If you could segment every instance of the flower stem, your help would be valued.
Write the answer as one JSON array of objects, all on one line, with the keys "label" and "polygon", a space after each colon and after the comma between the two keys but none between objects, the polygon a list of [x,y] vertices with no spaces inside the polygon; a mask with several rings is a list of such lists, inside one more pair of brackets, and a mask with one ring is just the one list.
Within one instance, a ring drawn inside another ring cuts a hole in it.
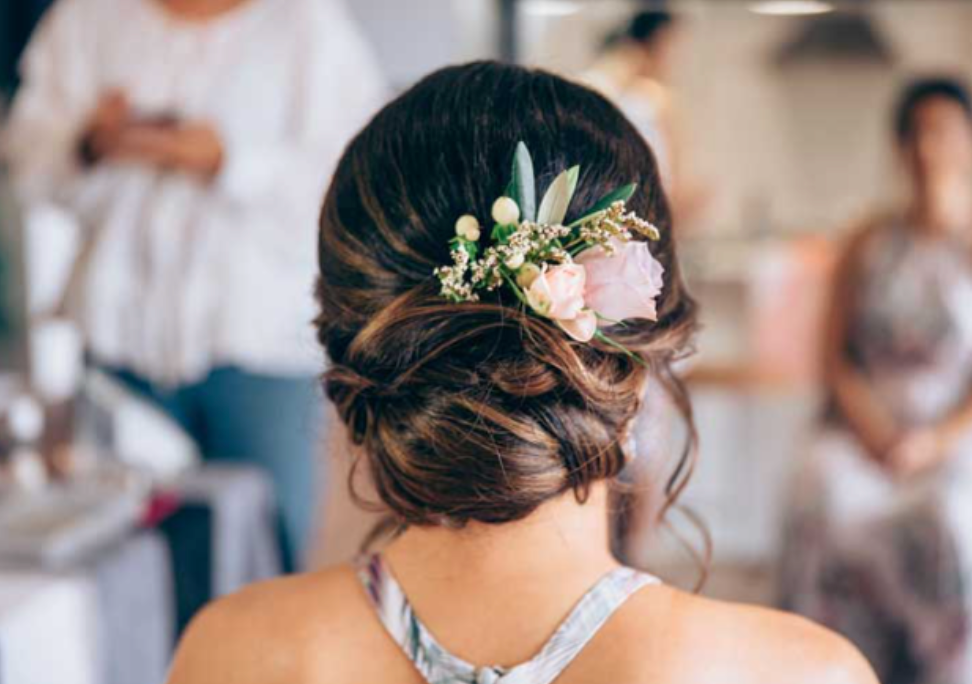
[{"label": "flower stem", "polygon": [[638,363],[646,368],[650,368],[649,364],[640,356],[632,352],[623,345],[605,335],[599,330],[595,332],[595,338],[620,351]]},{"label": "flower stem", "polygon": [[578,245],[574,247],[568,249],[568,253],[573,257],[574,257],[592,247],[591,245],[585,242]]},{"label": "flower stem", "polygon": [[599,320],[605,321],[613,325],[619,325],[626,328],[626,324],[621,320],[617,320],[606,317],[596,312],[595,314]]},{"label": "flower stem", "polygon": [[502,272],[502,276],[519,300],[527,307],[531,308],[528,300],[513,278],[504,270]]}]

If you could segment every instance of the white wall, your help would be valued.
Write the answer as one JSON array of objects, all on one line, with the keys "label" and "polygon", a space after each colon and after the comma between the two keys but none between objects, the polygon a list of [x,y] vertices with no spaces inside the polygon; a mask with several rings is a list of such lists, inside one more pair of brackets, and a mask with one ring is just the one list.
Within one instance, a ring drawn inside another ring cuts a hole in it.
[{"label": "white wall", "polygon": [[420,77],[444,65],[495,56],[497,26],[494,0],[348,0],[348,4],[370,39],[392,85],[397,90],[404,89]]}]

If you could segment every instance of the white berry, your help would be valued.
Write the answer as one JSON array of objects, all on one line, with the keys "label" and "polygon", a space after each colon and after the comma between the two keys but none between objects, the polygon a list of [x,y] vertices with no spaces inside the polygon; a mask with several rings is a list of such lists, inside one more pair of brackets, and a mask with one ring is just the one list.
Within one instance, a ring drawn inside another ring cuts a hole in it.
[{"label": "white berry", "polygon": [[527,263],[519,271],[516,279],[519,286],[524,289],[529,288],[536,279],[542,272],[538,265],[531,263]]},{"label": "white berry", "polygon": [[525,260],[523,255],[519,253],[515,253],[505,261],[505,265],[512,270],[516,270],[523,266]]},{"label": "white berry", "polygon": [[520,209],[514,200],[508,197],[500,197],[493,204],[491,213],[492,217],[497,224],[504,225],[513,225],[518,223],[520,216]]},{"label": "white berry", "polygon": [[455,231],[457,235],[467,240],[475,242],[479,240],[480,236],[480,225],[478,221],[474,216],[468,214],[460,217],[455,224]]}]

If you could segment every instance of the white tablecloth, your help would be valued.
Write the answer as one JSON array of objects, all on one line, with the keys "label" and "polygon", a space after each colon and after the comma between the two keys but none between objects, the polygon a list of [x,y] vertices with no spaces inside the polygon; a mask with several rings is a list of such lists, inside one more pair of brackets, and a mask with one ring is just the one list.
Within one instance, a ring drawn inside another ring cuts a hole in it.
[{"label": "white tablecloth", "polygon": [[138,531],[99,552],[67,573],[0,569],[0,684],[162,684],[177,630],[205,601],[232,592],[247,584],[279,574],[280,564],[274,525],[273,491],[265,475],[250,468],[220,466],[201,469],[186,476],[176,488],[183,505],[207,512],[206,516],[185,518],[181,526]]},{"label": "white tablecloth", "polygon": [[99,680],[97,609],[97,592],[93,582],[81,575],[66,576],[0,571],[0,684],[97,684]]},{"label": "white tablecloth", "polygon": [[156,531],[141,531],[99,552],[94,558],[69,572],[28,571],[0,569],[0,684],[162,684],[174,641],[174,597],[168,548],[165,538]]}]

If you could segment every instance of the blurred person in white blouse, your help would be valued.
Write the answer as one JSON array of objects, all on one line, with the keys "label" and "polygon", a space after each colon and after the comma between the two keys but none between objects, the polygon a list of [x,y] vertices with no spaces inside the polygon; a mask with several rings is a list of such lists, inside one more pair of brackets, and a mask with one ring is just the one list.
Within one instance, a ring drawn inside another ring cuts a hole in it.
[{"label": "blurred person in white blouse", "polygon": [[85,243],[67,292],[66,307],[81,326],[91,361],[158,402],[190,432],[207,458],[252,463],[267,469],[274,481],[282,512],[282,542],[287,566],[299,565],[313,517],[314,457],[321,417],[315,378],[321,367],[312,336],[315,238],[320,196],[345,143],[381,104],[385,87],[368,48],[339,0],[59,0],[42,20],[21,62],[22,86],[14,102],[2,145],[18,188],[27,202],[58,202],[77,218]]}]

